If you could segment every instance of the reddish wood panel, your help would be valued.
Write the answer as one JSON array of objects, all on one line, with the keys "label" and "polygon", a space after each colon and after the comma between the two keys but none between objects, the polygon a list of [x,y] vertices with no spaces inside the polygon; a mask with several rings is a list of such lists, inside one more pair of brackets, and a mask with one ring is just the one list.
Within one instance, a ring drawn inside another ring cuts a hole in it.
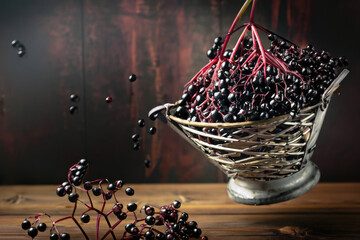
[{"label": "reddish wood panel", "polygon": [[[80,158],[84,149],[84,137],[83,116],[81,112],[83,108],[79,105],[80,113],[73,116],[69,114],[68,109],[71,104],[69,97],[71,93],[79,93],[81,99],[82,85],[81,62],[81,42],[80,1],[75,1],[64,3],[54,1],[45,3],[44,1],[2,1],[0,8],[0,95],[2,99],[2,106],[0,118],[0,184],[11,183],[57,182],[70,164]],[[26,53],[22,58],[18,57],[16,49],[12,47],[11,42],[15,39],[20,40],[26,46]],[[53,172],[45,180],[43,176],[48,172]]]},{"label": "reddish wood panel", "polygon": [[[146,115],[152,107],[168,102],[174,102],[180,98],[183,86],[207,61],[205,54],[215,37],[225,35],[242,2],[238,0],[206,0],[188,1],[166,0],[149,1],[141,0],[100,1],[92,0],[60,2],[54,1],[2,1],[0,8],[0,156],[0,183],[53,183],[61,181],[68,167],[82,157],[87,157],[91,162],[90,176],[122,178],[132,182],[191,182],[224,181],[225,177],[198,152],[164,124],[147,120]],[[317,48],[327,50],[335,56],[345,55],[349,58],[351,72],[338,91],[342,95],[334,95],[312,160],[320,166],[323,181],[360,181],[358,171],[360,165],[356,152],[357,137],[360,133],[357,124],[360,112],[355,110],[353,106],[360,101],[360,84],[354,80],[360,77],[360,63],[356,49],[359,34],[360,18],[357,12],[360,2],[355,0],[337,1],[322,1],[258,0],[255,21],[300,45],[311,43]],[[23,58],[18,58],[10,43],[16,37],[26,45],[28,52]],[[71,103],[69,97],[72,92],[80,95],[79,113],[71,116],[67,111]],[[131,135],[136,132],[142,135],[140,151],[132,151]],[[143,117],[147,122],[146,128],[137,128],[136,120]],[[130,85],[127,77],[132,73],[137,74],[138,80]],[[146,130],[154,125],[158,130],[156,135],[150,136]],[[152,160],[152,166],[147,170],[142,163],[145,158]],[[113,96],[113,102],[108,104],[104,101],[107,96]],[[45,179],[42,174],[52,170],[53,174]],[[248,12],[241,21],[248,19]]]}]

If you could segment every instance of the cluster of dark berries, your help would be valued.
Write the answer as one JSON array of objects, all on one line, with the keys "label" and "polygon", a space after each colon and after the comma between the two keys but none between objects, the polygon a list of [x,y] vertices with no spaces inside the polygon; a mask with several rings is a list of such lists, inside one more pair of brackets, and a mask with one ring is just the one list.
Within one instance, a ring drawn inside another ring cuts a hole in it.
[{"label": "cluster of dark berries", "polygon": [[[140,139],[141,139],[139,134],[137,133],[136,133],[132,135],[133,149],[137,151],[138,150],[140,149]],[[141,128],[145,127],[145,121],[144,119],[140,119],[137,121],[137,125]],[[154,127],[150,127],[148,131],[148,132],[150,135],[154,135],[156,132],[156,128]],[[149,160],[145,160],[144,163],[147,168],[151,167],[151,162]]]},{"label": "cluster of dark berries", "polygon": [[[111,183],[108,179],[100,179],[93,181],[86,181],[81,185],[88,168],[88,162],[84,158],[69,169],[67,181],[57,187],[56,194],[62,197],[69,193],[69,201],[75,204],[71,215],[54,221],[48,213],[41,213],[35,216],[26,218],[21,225],[22,229],[27,230],[28,235],[32,238],[35,238],[39,232],[43,232],[47,229],[47,225],[40,219],[46,217],[51,221],[50,233],[50,240],[70,240],[70,234],[62,232],[58,229],[58,223],[67,220],[72,220],[80,230],[86,240],[90,239],[83,227],[79,224],[79,220],[85,224],[91,221],[91,214],[95,214],[96,224],[96,239],[104,239],[110,235],[113,239],[132,240],[137,240],[141,239],[150,240],[177,240],[195,238],[201,238],[201,240],[207,240],[206,236],[201,237],[202,232],[195,221],[188,221],[188,214],[179,210],[181,203],[176,200],[171,204],[160,207],[156,207],[151,205],[144,205],[137,214],[138,205],[134,202],[130,202],[125,205],[117,199],[116,194],[125,185],[121,179]],[[129,218],[129,216],[133,216],[134,220],[124,226],[124,232],[117,238],[115,235],[115,230],[124,220]],[[100,237],[100,224],[101,219],[105,220],[107,227]],[[78,216],[76,212],[78,204],[83,204],[86,210]],[[95,206],[92,197],[99,197],[102,203],[99,209]],[[128,196],[133,196],[135,192],[133,188],[127,187],[124,192]],[[78,192],[85,192],[88,200],[79,198]],[[110,210],[104,209],[112,198],[114,202]],[[117,219],[116,223],[111,223],[109,218],[113,214]],[[156,226],[163,226],[165,230],[159,230]],[[146,213],[143,219],[138,214]],[[76,180],[78,176],[82,181]],[[33,218],[34,222],[30,222]]]},{"label": "cluster of dark berries", "polygon": [[24,45],[18,40],[13,40],[11,43],[12,47],[16,49],[17,51],[17,53],[19,57],[23,57],[25,55],[26,51],[26,49]]},{"label": "cluster of dark berries", "polygon": [[[318,104],[322,95],[332,82],[347,65],[347,61],[344,57],[337,58],[324,51],[318,51],[310,45],[302,49],[289,41],[276,35],[254,23],[243,24],[244,29],[234,49],[226,49],[227,40],[233,32],[226,37],[224,42],[221,37],[215,38],[213,47],[207,52],[210,62],[200,70],[186,86],[182,96],[172,113],[177,117],[191,121],[212,123],[223,122],[227,123],[270,119],[277,116],[288,114],[294,119],[301,109]],[[258,34],[258,30],[265,32],[270,40],[270,47],[266,51]]]}]

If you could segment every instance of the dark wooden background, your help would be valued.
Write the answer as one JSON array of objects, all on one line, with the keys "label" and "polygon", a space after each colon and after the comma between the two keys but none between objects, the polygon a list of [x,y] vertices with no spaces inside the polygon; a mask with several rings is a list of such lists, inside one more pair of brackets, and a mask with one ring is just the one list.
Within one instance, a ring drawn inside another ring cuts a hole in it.
[{"label": "dark wooden background", "polygon": [[[120,0],[116,1],[80,0],[64,1],[56,0],[5,0],[0,2],[0,184],[57,183],[65,180],[68,167],[85,156],[91,162],[89,178],[106,177],[113,179],[122,178],[129,182],[207,182],[226,181],[225,177],[199,153],[162,123],[146,120],[146,128],[140,129],[136,127],[136,119],[145,117],[152,107],[168,102],[174,102],[180,97],[183,86],[207,60],[205,53],[216,36],[224,36],[243,1],[239,0],[150,0]],[[303,46],[309,42],[319,49],[326,49],[335,56],[345,56],[349,59],[351,72],[333,98],[312,160],[320,166],[323,181],[359,181],[360,159],[358,155],[360,86],[359,35],[360,29],[359,0],[330,1],[326,0],[259,0],[255,18],[258,23]],[[26,46],[27,54],[20,59],[10,44],[13,39],[18,39]],[[135,131],[142,135],[142,146],[139,152],[132,151],[131,136]],[[147,135],[147,128],[151,126],[156,126],[159,132],[154,136]],[[68,97],[73,93],[79,94],[79,103],[72,103]],[[70,116],[68,109],[73,104],[80,108],[76,114]],[[127,79],[131,73],[137,74],[138,80],[131,85]],[[152,160],[152,168],[146,169],[142,163],[145,158]],[[113,96],[113,102],[108,104],[104,101],[107,96]]]}]

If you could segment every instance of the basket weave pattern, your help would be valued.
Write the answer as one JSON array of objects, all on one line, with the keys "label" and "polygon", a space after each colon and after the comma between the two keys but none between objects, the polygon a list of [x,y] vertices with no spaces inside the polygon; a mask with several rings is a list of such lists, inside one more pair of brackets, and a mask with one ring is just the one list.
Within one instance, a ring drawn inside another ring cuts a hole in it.
[{"label": "basket weave pattern", "polygon": [[[195,126],[191,122],[168,115],[170,121],[177,125],[196,146],[199,149],[216,165],[222,169],[228,177],[243,178],[248,178],[256,180],[272,180],[286,177],[299,171],[304,165],[304,157],[313,127],[318,108],[319,107],[315,106],[304,110],[293,120],[287,115],[265,121],[245,122],[237,125],[222,123],[215,127],[209,127],[206,123]],[[204,128],[210,129],[210,131],[204,132]]]}]

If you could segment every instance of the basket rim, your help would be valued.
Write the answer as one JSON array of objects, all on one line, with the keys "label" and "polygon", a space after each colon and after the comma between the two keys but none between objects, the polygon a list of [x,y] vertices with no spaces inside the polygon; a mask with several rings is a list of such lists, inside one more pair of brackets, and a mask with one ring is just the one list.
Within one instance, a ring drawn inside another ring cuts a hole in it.
[{"label": "basket rim", "polygon": [[[166,108],[166,117],[172,121],[173,121],[179,124],[191,126],[196,127],[202,127],[223,128],[229,128],[240,127],[258,125],[263,125],[283,120],[291,119],[290,114],[287,114],[274,117],[269,119],[264,120],[246,121],[244,122],[226,123],[223,122],[219,123],[195,122],[187,120],[182,119],[169,114],[169,108],[177,106],[177,101],[176,103],[171,105]],[[307,107],[300,110],[300,113],[304,113],[318,108],[321,104],[322,103],[319,103],[312,106]]]}]

